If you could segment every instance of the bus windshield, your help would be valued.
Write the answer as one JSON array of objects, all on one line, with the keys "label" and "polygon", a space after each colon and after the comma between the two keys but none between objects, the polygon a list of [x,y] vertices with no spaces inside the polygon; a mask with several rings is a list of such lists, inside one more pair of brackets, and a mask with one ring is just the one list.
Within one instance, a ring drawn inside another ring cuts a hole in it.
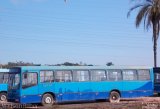
[{"label": "bus windshield", "polygon": [[18,89],[20,86],[20,74],[16,73],[17,74],[10,74],[8,85],[9,85],[9,89]]}]

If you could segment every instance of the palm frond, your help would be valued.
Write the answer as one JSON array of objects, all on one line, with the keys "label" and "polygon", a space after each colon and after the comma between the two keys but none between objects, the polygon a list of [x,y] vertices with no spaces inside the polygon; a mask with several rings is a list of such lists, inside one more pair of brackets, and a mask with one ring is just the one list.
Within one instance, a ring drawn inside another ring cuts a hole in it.
[{"label": "palm frond", "polygon": [[152,14],[151,9],[148,14],[147,23],[146,25],[147,31],[151,25],[152,21]]},{"label": "palm frond", "polygon": [[153,4],[153,0],[145,0],[151,4]]},{"label": "palm frond", "polygon": [[131,12],[136,9],[139,8],[140,8],[140,9],[136,17],[136,19],[135,23],[136,27],[140,27],[139,26],[141,23],[143,19],[144,21],[144,29],[148,29],[147,30],[152,26],[156,28],[156,30],[153,30],[156,32],[157,36],[156,35],[157,39],[158,39],[160,32],[160,0],[142,0],[145,1],[141,4],[138,4],[131,8],[127,14],[127,17],[129,17]]},{"label": "palm frond", "polygon": [[143,4],[139,4],[131,8],[130,9],[127,14],[127,17],[129,17],[131,12],[135,9],[140,7],[145,5]]},{"label": "palm frond", "polygon": [[146,20],[148,23],[148,17],[150,13],[152,5],[151,4],[150,8],[148,8],[144,16],[144,29],[147,29],[148,30],[146,23]]},{"label": "palm frond", "polygon": [[140,27],[139,26],[141,22],[145,15],[146,17],[148,15],[147,11],[148,13],[149,8],[151,5],[149,3],[148,5],[144,5],[140,10],[136,18],[136,27]]},{"label": "palm frond", "polygon": [[149,14],[150,8],[146,11],[146,12],[144,16],[144,29],[146,29],[146,22],[148,14]]}]

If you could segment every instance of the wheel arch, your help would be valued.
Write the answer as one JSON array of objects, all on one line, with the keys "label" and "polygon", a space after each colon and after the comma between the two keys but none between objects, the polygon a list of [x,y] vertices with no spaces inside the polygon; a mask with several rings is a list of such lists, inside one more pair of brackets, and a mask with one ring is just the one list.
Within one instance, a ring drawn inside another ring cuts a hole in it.
[{"label": "wheel arch", "polygon": [[7,91],[0,91],[0,93],[6,93],[7,95]]},{"label": "wheel arch", "polygon": [[56,97],[54,93],[52,92],[46,92],[42,94],[42,98],[45,94],[49,94],[52,95],[53,99],[56,100]]},{"label": "wheel arch", "polygon": [[[56,103],[56,97],[55,94],[53,92],[45,92],[45,93],[44,92],[41,99],[41,103],[43,106],[51,106]],[[52,96],[52,101],[49,102],[49,104],[48,103],[44,102],[45,100],[44,99],[45,99],[45,95],[47,95],[47,96],[49,95],[49,96]],[[47,95],[47,94],[49,94]]]},{"label": "wheel arch", "polygon": [[[7,97],[8,99],[7,95],[8,97],[7,92],[7,91],[0,91],[0,101],[7,101]],[[2,99],[2,95],[5,95],[5,99]]]},{"label": "wheel arch", "polygon": [[121,98],[121,93],[118,89],[115,89],[111,90],[109,94],[112,94],[110,93],[114,91],[119,93],[119,94]]}]

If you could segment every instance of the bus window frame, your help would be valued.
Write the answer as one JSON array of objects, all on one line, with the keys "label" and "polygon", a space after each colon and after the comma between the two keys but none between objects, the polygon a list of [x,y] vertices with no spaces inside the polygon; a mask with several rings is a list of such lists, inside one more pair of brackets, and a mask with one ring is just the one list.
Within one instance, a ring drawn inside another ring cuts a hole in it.
[{"label": "bus window frame", "polygon": [[[38,72],[22,72],[24,73],[20,73],[22,74],[21,76],[21,80],[20,84],[21,82],[21,87],[22,89],[26,89],[31,87],[39,85],[39,81],[38,83],[39,77]],[[36,84],[28,87],[23,87],[23,74],[25,74],[26,73],[36,73],[37,77],[37,81]]]},{"label": "bus window frame", "polygon": [[[150,69],[137,69],[137,73],[138,79],[137,81],[151,81],[152,80],[151,73]],[[139,77],[138,70],[145,70],[149,71],[149,78],[151,78],[147,80],[143,80],[139,79]]]},{"label": "bus window frame", "polygon": [[2,78],[0,78],[0,84],[4,84],[4,72],[0,72],[0,74]]},{"label": "bus window frame", "polygon": [[[123,78],[122,69],[106,69],[107,79],[108,82],[116,82],[123,81]],[[115,80],[117,81],[110,80],[109,76],[109,72],[108,71],[111,70],[119,70],[121,75],[121,79],[119,80]]]},{"label": "bus window frame", "polygon": [[[124,81],[139,81],[138,76],[138,70],[136,69],[124,69],[120,70],[122,71],[122,80]],[[133,80],[124,80],[124,76],[123,71],[125,71],[126,70],[134,70],[136,73],[136,80],[135,79]]]},{"label": "bus window frame", "polygon": [[[74,82],[73,79],[73,74],[72,70],[68,70],[62,69],[64,70],[54,70],[54,82],[59,83],[65,83],[70,82]],[[71,75],[71,80],[69,81],[67,81],[63,80],[65,81],[56,80],[56,72],[58,71],[70,71]]]},{"label": "bus window frame", "polygon": [[[39,74],[38,78],[39,76],[39,83],[43,83],[41,84],[45,83],[43,84],[47,83],[51,83],[55,82],[55,75],[54,70],[41,70],[40,69]],[[51,82],[47,81],[43,82],[40,81],[41,79],[41,75],[40,77],[41,71],[52,71],[53,73],[53,80]]]},{"label": "bus window frame", "polygon": [[[73,69],[72,72],[72,82],[91,82],[90,73],[90,69]],[[75,71],[88,71],[89,79],[88,81],[74,81],[73,78],[74,78],[73,73]]]},{"label": "bus window frame", "polygon": [[[9,74],[10,73],[6,72],[3,74],[3,84],[8,84],[9,78]],[[4,76],[7,75],[7,78]]]},{"label": "bus window frame", "polygon": [[[90,69],[89,72],[89,81],[92,82],[99,82],[108,81],[108,79],[107,70],[105,69]],[[101,81],[93,81],[91,77],[92,73],[91,75],[91,71],[104,71],[105,72],[105,76],[106,76],[105,80]]]}]

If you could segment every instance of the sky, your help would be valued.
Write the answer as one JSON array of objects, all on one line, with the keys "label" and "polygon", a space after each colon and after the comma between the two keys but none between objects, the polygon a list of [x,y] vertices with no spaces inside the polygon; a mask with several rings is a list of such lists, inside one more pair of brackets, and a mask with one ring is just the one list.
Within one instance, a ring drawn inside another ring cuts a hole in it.
[{"label": "sky", "polygon": [[[129,0],[69,0],[65,3],[64,0],[1,0],[0,3],[0,64],[4,64],[8,62],[14,62],[18,61],[31,62],[38,64],[55,64],[67,62],[80,63],[80,62],[88,64],[99,65],[104,65],[108,62],[112,62],[116,65],[132,65],[137,66],[142,65],[149,66],[153,66],[153,49],[152,34],[152,30],[145,31],[142,24],[138,29],[135,26],[135,18],[138,10],[132,12],[130,17],[127,19],[127,13],[131,7],[135,5],[136,3]],[[157,51],[158,55],[158,66],[160,66],[160,42],[158,39],[158,47]]]}]

